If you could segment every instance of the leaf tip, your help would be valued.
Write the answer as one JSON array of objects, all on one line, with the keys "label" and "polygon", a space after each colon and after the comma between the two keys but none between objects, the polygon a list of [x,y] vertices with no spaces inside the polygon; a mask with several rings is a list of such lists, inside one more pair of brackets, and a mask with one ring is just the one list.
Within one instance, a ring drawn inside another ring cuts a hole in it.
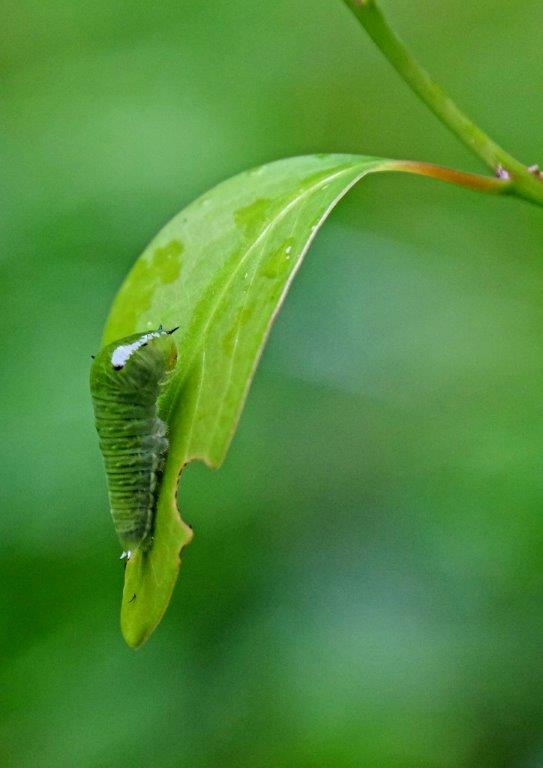
[{"label": "leaf tip", "polygon": [[153,560],[159,553],[151,549],[147,554],[137,550],[126,565],[120,620],[122,634],[128,646],[136,650],[145,644],[160,622],[169,604],[177,578],[181,562],[181,552],[193,539],[193,529],[178,516],[179,530],[179,548],[175,567],[170,567],[161,579],[160,572]]}]

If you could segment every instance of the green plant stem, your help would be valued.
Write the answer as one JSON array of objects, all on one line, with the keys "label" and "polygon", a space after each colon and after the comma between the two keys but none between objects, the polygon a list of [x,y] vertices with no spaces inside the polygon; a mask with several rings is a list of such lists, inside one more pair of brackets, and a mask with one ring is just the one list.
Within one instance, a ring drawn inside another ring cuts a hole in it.
[{"label": "green plant stem", "polygon": [[388,24],[374,0],[343,0],[384,55],[412,89],[445,125],[496,174],[511,179],[511,193],[543,206],[543,181],[530,172],[528,168],[498,145],[457,107],[457,106],[433,80],[425,70],[412,56]]}]

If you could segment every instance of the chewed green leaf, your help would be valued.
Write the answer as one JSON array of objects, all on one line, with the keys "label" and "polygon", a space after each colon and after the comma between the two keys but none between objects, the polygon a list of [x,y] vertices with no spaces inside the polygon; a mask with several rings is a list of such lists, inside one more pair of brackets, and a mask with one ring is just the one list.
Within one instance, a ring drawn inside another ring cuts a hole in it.
[{"label": "chewed green leaf", "polygon": [[199,459],[216,468],[223,461],[238,421],[257,362],[277,311],[312,239],[334,205],[357,180],[369,173],[391,168],[389,161],[350,155],[327,155],[294,158],[280,161],[243,173],[225,182],[195,201],[165,226],[136,263],[116,297],[105,331],[104,343],[160,326],[180,326],[176,336],[180,358],[161,404],[161,416],[169,426],[170,445],[157,506],[153,545],[145,555],[138,551],[127,564],[121,616],[122,631],[129,645],[138,646],[145,641],[159,622],[167,606],[178,574],[180,549],[189,542],[193,532],[181,521],[177,506],[177,489],[181,470],[193,459]]}]

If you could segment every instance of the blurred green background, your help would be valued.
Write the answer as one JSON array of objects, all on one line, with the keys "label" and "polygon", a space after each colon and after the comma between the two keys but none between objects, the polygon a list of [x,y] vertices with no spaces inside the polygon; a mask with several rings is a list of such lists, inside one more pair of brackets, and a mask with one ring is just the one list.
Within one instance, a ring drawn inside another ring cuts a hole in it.
[{"label": "blurred green background", "polygon": [[[88,372],[112,298],[135,258],[164,222],[197,195],[245,167],[294,154],[343,151],[428,160],[480,171],[479,165],[416,100],[384,62],[339,0],[210,3],[176,2],[25,0],[2,5],[1,47],[2,291],[2,433],[0,763],[3,767],[203,767],[537,768],[543,764],[543,275],[541,210],[513,200],[487,198],[422,179],[390,176],[369,178],[340,205],[313,247],[276,324],[226,463],[218,474],[194,464],[180,493],[184,515],[196,528],[168,614],[149,644],[136,653],[124,646],[118,626],[122,573],[88,393]],[[383,0],[383,8],[419,57],[477,121],[524,162],[541,161],[543,3],[502,0]]]}]

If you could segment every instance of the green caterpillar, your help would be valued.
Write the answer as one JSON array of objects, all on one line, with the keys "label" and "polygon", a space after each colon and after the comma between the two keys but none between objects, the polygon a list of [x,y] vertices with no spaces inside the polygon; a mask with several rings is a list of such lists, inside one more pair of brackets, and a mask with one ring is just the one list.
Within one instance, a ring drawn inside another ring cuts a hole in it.
[{"label": "green caterpillar", "polygon": [[120,558],[129,558],[137,547],[145,549],[150,545],[160,478],[168,449],[167,426],[158,416],[158,400],[167,378],[177,363],[177,348],[171,336],[178,328],[165,331],[161,326],[158,330],[129,336],[106,346],[95,358],[91,368],[90,385],[98,436],[107,476],[111,512],[115,528],[124,550]]}]

